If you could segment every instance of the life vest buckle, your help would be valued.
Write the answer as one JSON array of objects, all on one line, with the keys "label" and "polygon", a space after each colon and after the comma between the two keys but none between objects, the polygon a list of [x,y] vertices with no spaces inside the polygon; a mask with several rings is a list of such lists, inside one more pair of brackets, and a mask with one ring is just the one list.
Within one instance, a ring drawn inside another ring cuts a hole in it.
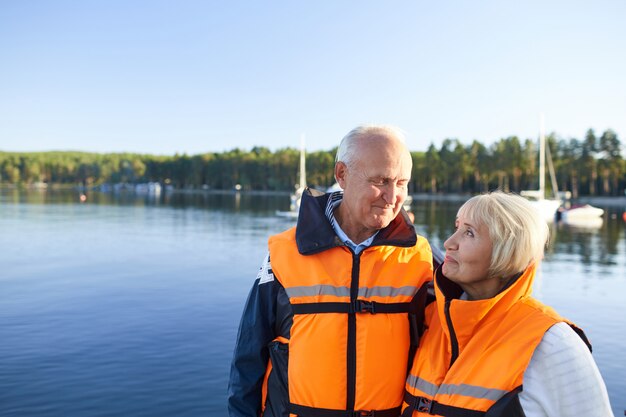
[{"label": "life vest buckle", "polygon": [[419,397],[419,401],[416,409],[420,412],[430,414],[432,409],[433,403],[433,401],[427,398],[421,397]]},{"label": "life vest buckle", "polygon": [[364,313],[368,312],[371,314],[376,314],[375,302],[371,301],[361,300],[355,300],[354,303],[354,311],[358,313]]},{"label": "life vest buckle", "polygon": [[375,417],[375,410],[366,411],[364,410],[355,410],[354,413],[354,417]]}]

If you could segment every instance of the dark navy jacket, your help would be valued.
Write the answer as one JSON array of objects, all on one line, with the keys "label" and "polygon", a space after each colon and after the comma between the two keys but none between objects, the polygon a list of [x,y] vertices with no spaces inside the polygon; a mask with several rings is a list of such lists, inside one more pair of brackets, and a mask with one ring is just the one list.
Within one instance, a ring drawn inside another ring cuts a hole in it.
[{"label": "dark navy jacket", "polygon": [[[268,256],[260,269],[246,302],[240,324],[231,367],[228,391],[228,407],[230,417],[257,417],[261,414],[262,386],[269,359],[269,345],[276,337],[281,336],[289,339],[293,315],[288,297],[280,282],[273,277],[270,261]],[[331,246],[343,245],[334,232],[325,214],[325,210],[329,195],[307,190],[303,196],[296,232],[297,237],[316,235],[316,242],[325,242]],[[443,255],[439,249],[432,247],[433,255],[433,267],[437,268],[443,261]],[[406,213],[402,212],[388,227],[398,227],[400,223],[404,223]],[[305,246],[307,242],[298,241],[298,247]],[[266,410],[266,414],[273,415],[271,410]],[[376,244],[376,238],[372,244]]]}]

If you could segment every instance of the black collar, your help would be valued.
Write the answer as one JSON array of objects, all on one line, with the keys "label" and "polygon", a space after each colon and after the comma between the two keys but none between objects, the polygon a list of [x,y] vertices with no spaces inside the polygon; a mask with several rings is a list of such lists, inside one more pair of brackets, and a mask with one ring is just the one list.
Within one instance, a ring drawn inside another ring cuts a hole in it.
[{"label": "black collar", "polygon": [[[325,214],[325,210],[330,194],[308,189],[303,194],[296,229],[296,240],[299,252],[304,255],[311,255],[338,246],[344,246],[336,234]],[[415,245],[417,240],[415,230],[406,213],[403,209],[386,228],[381,229],[374,239],[371,246],[384,245],[403,247],[411,247]]]}]

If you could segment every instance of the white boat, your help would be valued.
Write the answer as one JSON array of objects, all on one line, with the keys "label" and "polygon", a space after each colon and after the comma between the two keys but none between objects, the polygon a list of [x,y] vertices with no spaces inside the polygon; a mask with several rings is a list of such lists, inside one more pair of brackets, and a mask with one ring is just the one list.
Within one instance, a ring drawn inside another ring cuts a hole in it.
[{"label": "white boat", "polygon": [[290,207],[289,211],[275,211],[277,216],[291,218],[297,218],[299,212],[302,196],[306,188],[306,175],[305,152],[305,139],[303,134],[301,138],[300,161],[299,166],[299,183],[296,187],[295,192],[290,195]]},{"label": "white boat", "polygon": [[[521,195],[527,198],[544,219],[547,222],[554,222],[557,210],[561,206],[562,202],[558,195],[558,189],[551,159],[549,155],[549,150],[546,146],[545,141],[543,114],[541,117],[539,144],[539,190],[527,190],[521,191]],[[550,171],[554,198],[550,199],[545,197],[545,164],[547,151],[548,153],[548,161],[550,165]]]},{"label": "white boat", "polygon": [[574,227],[581,228],[588,228],[593,229],[601,227],[603,223],[603,218],[604,210],[587,204],[583,205],[571,206],[570,208],[559,210],[557,216],[563,224]]},{"label": "white boat", "polygon": [[604,210],[600,208],[595,207],[588,204],[571,207],[562,211],[561,216],[562,220],[582,220],[596,218],[600,217],[604,214]]}]

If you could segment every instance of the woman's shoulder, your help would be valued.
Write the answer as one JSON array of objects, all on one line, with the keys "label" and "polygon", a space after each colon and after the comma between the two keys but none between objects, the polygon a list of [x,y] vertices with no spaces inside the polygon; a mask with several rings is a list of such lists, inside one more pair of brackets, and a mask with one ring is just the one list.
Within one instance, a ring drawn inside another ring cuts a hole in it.
[{"label": "woman's shoulder", "polygon": [[518,304],[519,308],[523,308],[534,313],[534,314],[541,315],[552,318],[556,321],[563,321],[563,318],[556,310],[531,296],[523,298]]},{"label": "woman's shoulder", "polygon": [[[589,350],[583,341],[573,329],[566,322],[559,322],[548,329],[537,347],[525,372],[523,383],[523,390],[520,394],[520,401],[525,411],[527,416],[560,416],[567,415],[604,416],[612,416],[606,388],[595,362]],[[586,397],[585,401],[579,400]]]},{"label": "woman's shoulder", "polygon": [[583,341],[567,322],[558,322],[548,329],[536,349],[533,358],[536,356],[543,359],[548,359],[564,355],[572,360],[578,359],[582,357],[593,360],[589,350]]}]

